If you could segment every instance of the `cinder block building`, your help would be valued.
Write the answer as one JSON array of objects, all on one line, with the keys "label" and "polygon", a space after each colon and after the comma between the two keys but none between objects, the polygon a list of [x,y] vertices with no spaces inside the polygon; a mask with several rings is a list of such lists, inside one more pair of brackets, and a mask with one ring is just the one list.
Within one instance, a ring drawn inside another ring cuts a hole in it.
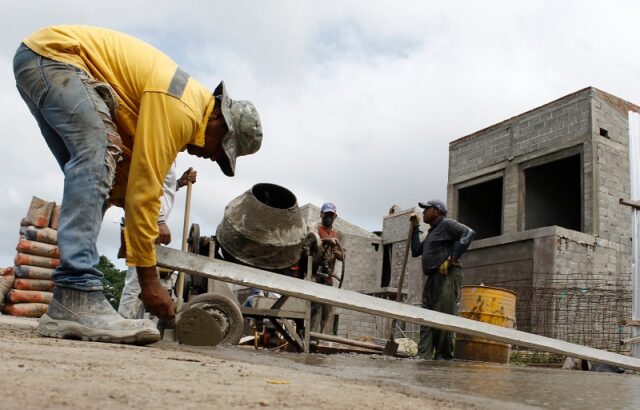
[{"label": "cinder block building", "polygon": [[459,139],[450,143],[447,199],[451,216],[475,229],[478,236],[464,258],[465,284],[481,284],[500,286],[517,292],[517,327],[522,330],[601,348],[618,349],[620,339],[631,332],[620,321],[631,318],[631,209],[619,203],[619,198],[630,198],[629,116],[640,112],[640,107],[591,86]]},{"label": "cinder block building", "polygon": [[[465,285],[483,284],[509,289],[517,292],[516,327],[521,330],[604,349],[620,350],[619,340],[629,336],[632,330],[621,321],[631,318],[632,286],[631,209],[619,203],[619,198],[630,198],[629,117],[640,123],[640,107],[593,87],[588,87],[459,139],[450,142],[447,199],[450,216],[475,229],[478,236],[463,258]],[[383,218],[382,231],[371,233],[340,218],[334,224],[344,235],[344,244],[348,251],[344,288],[386,298],[395,298],[407,239],[411,209],[403,210],[395,204]],[[356,339],[388,337],[389,319],[337,308],[337,335]],[[420,305],[424,279],[419,258],[409,258],[402,294],[405,303]],[[320,211],[316,205],[308,204],[301,208],[308,227],[318,223]],[[400,328],[410,337],[417,338],[418,325],[399,323]],[[426,234],[428,225],[421,229]]]}]

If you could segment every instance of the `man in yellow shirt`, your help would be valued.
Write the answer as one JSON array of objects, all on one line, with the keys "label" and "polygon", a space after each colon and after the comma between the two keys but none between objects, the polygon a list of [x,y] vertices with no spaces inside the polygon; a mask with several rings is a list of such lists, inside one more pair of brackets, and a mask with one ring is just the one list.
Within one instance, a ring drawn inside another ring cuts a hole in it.
[{"label": "man in yellow shirt", "polygon": [[124,207],[127,217],[123,233],[128,265],[136,267],[146,309],[163,320],[175,316],[173,305],[156,274],[155,240],[158,236],[157,222],[164,178],[179,152],[186,149],[189,154],[216,161],[225,175],[234,176],[237,157],[254,153],[261,147],[262,129],[257,111],[251,102],[230,100],[223,82],[212,92],[182,70],[166,55],[148,44],[127,35],[106,29],[83,26],[55,26],[40,29],[25,39],[16,52],[13,65],[18,90],[37,121],[45,140],[65,175],[58,236],[62,264],[54,272],[56,287],[48,312],[40,320],[38,331],[43,336],[123,343],[150,343],[159,340],[159,334],[150,321],[122,319],[111,307],[102,293],[101,274],[95,267],[98,261],[96,242],[105,210],[112,204]]}]

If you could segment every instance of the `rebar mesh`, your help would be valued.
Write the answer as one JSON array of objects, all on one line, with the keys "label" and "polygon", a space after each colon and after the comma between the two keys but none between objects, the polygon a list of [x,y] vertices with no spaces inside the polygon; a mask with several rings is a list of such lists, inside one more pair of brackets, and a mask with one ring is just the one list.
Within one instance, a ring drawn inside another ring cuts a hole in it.
[{"label": "rebar mesh", "polygon": [[585,273],[534,275],[528,273],[518,274],[499,272],[493,275],[489,272],[483,272],[481,281],[484,285],[504,288],[516,292],[516,327],[520,330],[596,348],[617,351],[627,349],[620,346],[620,340],[630,336],[631,328],[622,324],[624,319],[629,319],[632,305],[632,293],[631,274]]}]

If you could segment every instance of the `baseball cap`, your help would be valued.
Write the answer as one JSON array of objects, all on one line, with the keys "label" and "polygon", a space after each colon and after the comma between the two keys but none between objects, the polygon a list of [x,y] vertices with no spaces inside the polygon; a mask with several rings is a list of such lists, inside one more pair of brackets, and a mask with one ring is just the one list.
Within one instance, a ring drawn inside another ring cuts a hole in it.
[{"label": "baseball cap", "polygon": [[328,212],[337,213],[337,211],[336,207],[333,203],[327,202],[328,203],[324,203],[321,208],[321,212],[325,212],[324,213]]},{"label": "baseball cap", "polygon": [[441,214],[446,215],[447,213],[447,208],[444,202],[440,201],[441,200],[433,199],[435,200],[430,200],[426,202],[419,202],[419,207],[426,209],[432,207],[438,209]]},{"label": "baseball cap", "polygon": [[221,103],[221,110],[227,126],[229,130],[222,140],[222,146],[225,157],[216,160],[224,174],[228,176],[235,176],[236,157],[253,154],[258,151],[261,145],[262,137],[262,127],[258,113],[254,105],[249,101],[232,101],[228,94],[223,80],[215,89],[214,94],[217,103]]}]

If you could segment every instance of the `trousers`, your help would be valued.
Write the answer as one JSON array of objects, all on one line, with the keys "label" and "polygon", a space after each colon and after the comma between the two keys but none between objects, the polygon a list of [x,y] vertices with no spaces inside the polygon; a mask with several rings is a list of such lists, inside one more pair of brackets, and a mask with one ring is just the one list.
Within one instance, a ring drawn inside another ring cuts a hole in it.
[{"label": "trousers", "polygon": [[54,271],[53,278],[57,286],[87,291],[102,289],[102,273],[95,268],[99,260],[96,244],[103,217],[108,205],[109,193],[113,184],[117,164],[122,158],[122,150],[108,139],[109,134],[117,135],[117,129],[113,121],[116,104],[115,94],[109,85],[95,80],[80,68],[43,57],[21,43],[14,57],[13,66],[17,89],[37,122],[43,137],[64,175],[64,188],[59,220],[58,241],[61,263]]},{"label": "trousers", "polygon": [[[458,265],[450,265],[447,276],[437,272],[427,276],[424,286],[422,298],[422,307],[428,309],[453,315],[457,314],[462,278],[462,267]],[[441,359],[449,359],[453,358],[453,333],[451,332],[427,326],[420,326],[420,339],[418,345],[418,357],[429,360],[434,358]]]}]

